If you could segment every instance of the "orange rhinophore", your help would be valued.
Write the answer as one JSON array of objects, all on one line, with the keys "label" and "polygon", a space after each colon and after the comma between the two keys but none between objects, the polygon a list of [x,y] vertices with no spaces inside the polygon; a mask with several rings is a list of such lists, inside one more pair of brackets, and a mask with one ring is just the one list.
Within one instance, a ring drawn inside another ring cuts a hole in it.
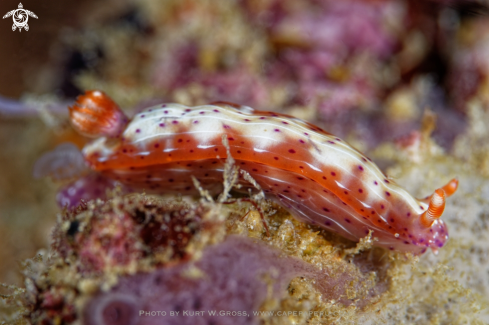
[{"label": "orange rhinophore", "polygon": [[426,227],[431,227],[434,221],[441,217],[443,213],[445,206],[446,197],[453,195],[456,191],[458,187],[458,180],[455,178],[448,183],[442,187],[438,189],[430,196],[423,200],[425,202],[429,204],[428,210],[422,214],[420,220],[422,225]]},{"label": "orange rhinophore", "polygon": [[429,206],[426,212],[421,215],[420,220],[421,224],[427,227],[431,227],[434,221],[441,217],[443,213],[445,207],[446,195],[444,189],[437,189],[431,197],[430,199]]},{"label": "orange rhinophore", "polygon": [[451,181],[441,188],[445,193],[447,197],[448,197],[454,194],[456,191],[458,187],[458,180],[455,178],[451,180]]},{"label": "orange rhinophore", "polygon": [[71,123],[76,130],[83,135],[89,137],[116,137],[120,135],[128,123],[128,119],[115,102],[102,91],[94,90],[88,91],[83,95],[78,96],[75,104],[69,108]]}]

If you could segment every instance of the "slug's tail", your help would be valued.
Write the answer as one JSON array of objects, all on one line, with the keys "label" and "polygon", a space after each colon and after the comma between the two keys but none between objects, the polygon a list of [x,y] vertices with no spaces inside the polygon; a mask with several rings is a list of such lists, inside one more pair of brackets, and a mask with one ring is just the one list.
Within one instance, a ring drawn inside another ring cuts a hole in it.
[{"label": "slug's tail", "polygon": [[437,189],[432,195],[424,200],[429,206],[426,212],[421,215],[421,222],[425,227],[430,227],[436,219],[440,218],[443,213],[445,207],[446,197],[453,195],[456,191],[458,187],[458,179],[452,179],[451,181],[441,188]]}]

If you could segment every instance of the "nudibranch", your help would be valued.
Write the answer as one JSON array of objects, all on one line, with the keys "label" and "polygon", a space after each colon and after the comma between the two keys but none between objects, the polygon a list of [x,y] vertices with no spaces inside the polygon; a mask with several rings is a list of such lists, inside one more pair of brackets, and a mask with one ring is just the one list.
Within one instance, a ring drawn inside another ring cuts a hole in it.
[{"label": "nudibranch", "polygon": [[238,166],[253,177],[269,198],[274,198],[297,218],[329,230],[355,241],[367,235],[371,229],[378,240],[374,244],[392,250],[422,254],[430,247],[435,252],[444,245],[448,237],[447,227],[440,218],[445,206],[445,199],[456,191],[459,182],[454,179],[424,200],[417,200],[393,181],[387,178],[373,162],[342,140],[309,123],[288,115],[254,110],[250,108],[223,102],[194,107],[177,104],[163,104],[146,109],[129,121],[113,101],[100,91],[90,91],[78,98],[76,104],[70,108],[74,127],[81,133],[99,137],[84,148],[83,155],[92,169],[132,187],[162,193],[175,192],[192,194],[195,190],[190,176],[197,178],[203,186],[220,185],[227,152],[222,140],[224,134],[227,138],[231,155]]}]

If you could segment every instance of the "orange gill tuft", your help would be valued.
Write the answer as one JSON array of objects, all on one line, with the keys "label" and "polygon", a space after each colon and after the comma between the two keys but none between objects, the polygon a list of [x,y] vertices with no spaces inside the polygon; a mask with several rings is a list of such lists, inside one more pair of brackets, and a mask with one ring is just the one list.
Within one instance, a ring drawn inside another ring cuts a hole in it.
[{"label": "orange gill tuft", "polygon": [[89,137],[116,137],[120,135],[128,123],[128,119],[115,102],[111,98],[101,91],[95,90],[91,90],[82,95],[78,96],[74,105],[69,108],[71,123],[76,130],[83,135]]}]

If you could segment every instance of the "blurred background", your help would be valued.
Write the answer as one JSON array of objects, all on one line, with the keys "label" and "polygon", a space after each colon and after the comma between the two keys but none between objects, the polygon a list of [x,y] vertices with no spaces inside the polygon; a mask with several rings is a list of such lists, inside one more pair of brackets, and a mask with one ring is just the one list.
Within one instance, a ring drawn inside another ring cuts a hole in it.
[{"label": "blurred background", "polygon": [[[217,100],[225,100],[263,110],[279,111],[308,120],[345,139],[374,158],[383,167],[388,166],[388,159],[375,155],[375,148],[386,142],[393,142],[400,146],[410,146],[419,139],[423,118],[428,110],[437,118],[432,137],[446,151],[461,156],[464,151],[457,146],[457,137],[466,130],[468,110],[474,99],[486,106],[489,69],[489,22],[486,2],[471,1],[399,0],[172,0],[76,1],[51,0],[22,2],[24,8],[35,13],[39,19],[28,17],[29,30],[12,31],[13,17],[0,20],[0,224],[0,282],[18,283],[17,263],[49,244],[49,233],[59,211],[55,197],[58,184],[48,180],[34,180],[31,170],[37,158],[60,143],[69,141],[81,146],[87,141],[72,131],[67,120],[66,105],[87,89],[100,89],[108,93],[130,115],[153,103],[168,102],[197,105]],[[0,3],[2,16],[20,5],[17,1],[5,0]]]}]

